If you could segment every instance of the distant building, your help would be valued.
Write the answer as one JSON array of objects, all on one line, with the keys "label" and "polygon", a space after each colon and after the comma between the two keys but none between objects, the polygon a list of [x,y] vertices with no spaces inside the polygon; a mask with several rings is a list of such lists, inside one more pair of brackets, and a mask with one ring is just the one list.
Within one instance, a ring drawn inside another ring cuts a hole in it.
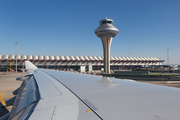
[{"label": "distant building", "polygon": [[[35,56],[29,55],[16,55],[18,56],[12,55],[0,55],[0,70],[3,71],[15,70],[16,63],[16,59],[17,57],[17,62],[18,70],[25,69],[24,63],[27,59],[28,60],[35,64],[37,67],[42,68],[49,69],[68,70],[73,70],[78,71],[80,70],[80,66],[85,66],[92,65],[92,70],[102,70],[100,69],[105,67],[104,66],[103,57],[99,56],[46,56],[38,55],[40,56],[34,55]],[[165,60],[160,60],[154,57],[110,57],[110,70],[126,70],[144,67],[157,67],[162,65],[164,61]]]}]

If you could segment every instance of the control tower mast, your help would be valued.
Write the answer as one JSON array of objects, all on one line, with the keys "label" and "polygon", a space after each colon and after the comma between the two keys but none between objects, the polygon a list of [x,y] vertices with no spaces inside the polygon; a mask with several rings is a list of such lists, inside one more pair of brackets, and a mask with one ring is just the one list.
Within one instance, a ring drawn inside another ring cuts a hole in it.
[{"label": "control tower mast", "polygon": [[95,33],[100,39],[101,37],[102,44],[103,44],[104,60],[104,72],[107,73],[105,74],[110,73],[110,48],[113,37],[114,37],[118,34],[119,30],[114,26],[113,27],[113,22],[115,22],[111,19],[109,19],[105,18],[105,19],[99,21],[100,25],[95,31]]}]

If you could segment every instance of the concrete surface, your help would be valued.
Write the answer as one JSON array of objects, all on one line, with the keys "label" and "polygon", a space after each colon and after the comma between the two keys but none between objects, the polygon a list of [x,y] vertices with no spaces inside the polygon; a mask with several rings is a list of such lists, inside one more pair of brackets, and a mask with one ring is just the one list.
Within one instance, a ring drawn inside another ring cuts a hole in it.
[{"label": "concrete surface", "polygon": [[[24,73],[20,73],[4,72],[0,72],[0,102],[4,105],[5,105],[5,101],[6,101],[14,96],[12,93],[13,91],[21,85],[22,81],[17,81],[16,78],[22,76],[26,75],[25,71]],[[12,107],[10,106],[11,107],[5,107],[10,111]]]},{"label": "concrete surface", "polygon": [[173,87],[180,88],[180,83],[176,81],[172,82],[174,81],[167,82],[169,81],[165,82],[160,82],[162,83],[158,82],[148,82],[151,84],[161,85],[166,86]]}]

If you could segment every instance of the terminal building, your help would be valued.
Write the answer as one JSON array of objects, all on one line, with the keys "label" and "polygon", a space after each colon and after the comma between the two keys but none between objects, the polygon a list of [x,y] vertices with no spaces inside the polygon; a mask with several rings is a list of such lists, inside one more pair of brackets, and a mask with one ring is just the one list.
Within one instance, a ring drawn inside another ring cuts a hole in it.
[{"label": "terminal building", "polygon": [[[35,55],[31,56],[33,55],[0,55],[0,71],[8,71],[15,70],[16,66],[16,59],[17,61],[17,65],[18,71],[26,69],[25,68],[24,63],[27,59],[28,60],[35,64],[38,68],[51,69],[62,70],[66,70],[79,71],[81,67],[81,66],[85,66],[87,72],[88,71],[90,66],[92,71],[98,72],[103,69],[104,66],[103,57],[99,56],[46,56],[38,55],[40,56]],[[154,57],[110,57],[110,69],[111,71],[116,70],[132,70],[141,68],[146,67],[158,67],[163,65],[164,60],[160,60]]]}]

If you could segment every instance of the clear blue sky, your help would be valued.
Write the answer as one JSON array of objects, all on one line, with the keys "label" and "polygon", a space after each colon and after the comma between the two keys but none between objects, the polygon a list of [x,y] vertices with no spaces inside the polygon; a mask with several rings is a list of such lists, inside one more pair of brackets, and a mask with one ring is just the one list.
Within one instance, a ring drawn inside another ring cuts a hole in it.
[{"label": "clear blue sky", "polygon": [[103,56],[103,50],[101,40],[94,34],[94,30],[99,26],[99,20],[106,17],[110,18],[114,20],[114,25],[119,29],[119,33],[113,40],[111,46],[111,56],[132,57],[157,57],[158,59],[165,60],[164,64],[167,64],[167,47],[169,50],[170,64],[180,64],[180,0],[0,0],[0,55],[16,55],[16,47],[15,42],[18,41],[18,55],[55,55],[72,56],[74,50],[74,55],[81,56]]}]

